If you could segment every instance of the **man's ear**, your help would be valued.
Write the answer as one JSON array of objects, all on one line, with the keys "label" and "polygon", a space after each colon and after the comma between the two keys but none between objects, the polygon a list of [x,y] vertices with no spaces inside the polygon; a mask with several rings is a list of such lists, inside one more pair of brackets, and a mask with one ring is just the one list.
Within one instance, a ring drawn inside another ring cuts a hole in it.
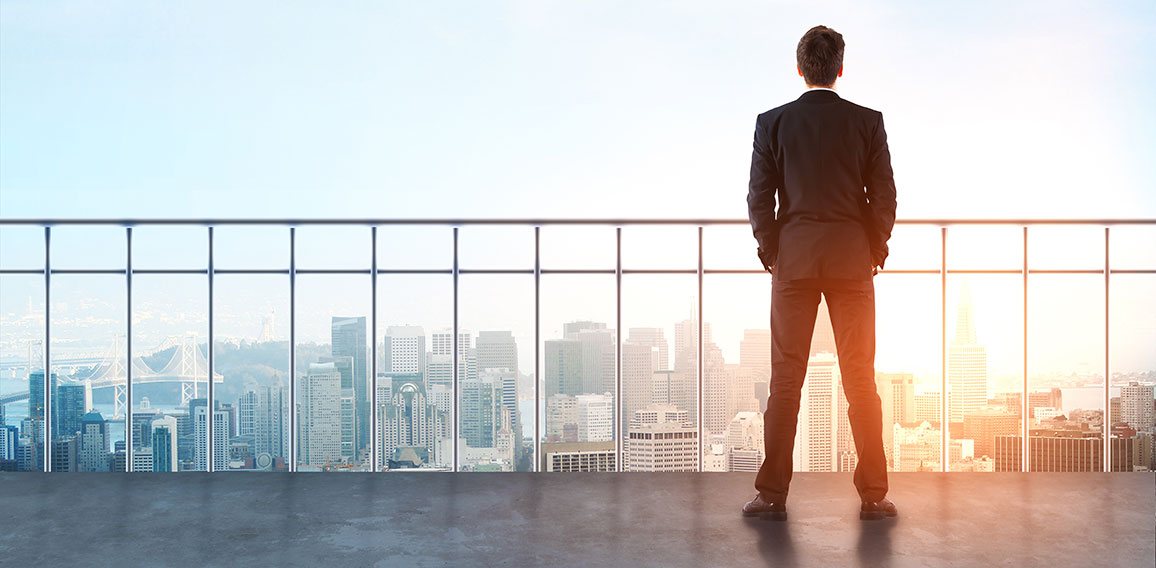
[{"label": "man's ear", "polygon": [[840,79],[843,75],[843,66],[841,65],[838,75],[838,76]]},{"label": "man's ear", "polygon": [[801,78],[803,75],[803,74],[800,67],[797,64],[796,69],[798,74]]}]

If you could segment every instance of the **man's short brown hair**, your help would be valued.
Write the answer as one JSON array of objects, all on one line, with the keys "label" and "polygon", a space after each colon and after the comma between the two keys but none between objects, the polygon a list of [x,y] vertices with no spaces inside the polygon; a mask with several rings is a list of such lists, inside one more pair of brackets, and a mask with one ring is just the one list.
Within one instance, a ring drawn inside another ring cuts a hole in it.
[{"label": "man's short brown hair", "polygon": [[812,28],[806,32],[800,40],[797,47],[797,60],[798,66],[807,84],[819,86],[828,86],[834,84],[842,68],[842,64],[845,44],[842,35],[830,28],[820,25]]}]

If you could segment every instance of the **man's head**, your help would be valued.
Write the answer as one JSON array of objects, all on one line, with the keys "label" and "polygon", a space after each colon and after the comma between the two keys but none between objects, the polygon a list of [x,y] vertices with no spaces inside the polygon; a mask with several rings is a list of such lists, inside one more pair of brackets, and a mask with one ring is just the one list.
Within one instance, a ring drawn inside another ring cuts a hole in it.
[{"label": "man's head", "polygon": [[844,41],[842,35],[830,28],[819,25],[808,30],[800,40],[797,47],[797,69],[808,85],[828,87],[833,86],[837,78],[841,77],[843,68]]}]

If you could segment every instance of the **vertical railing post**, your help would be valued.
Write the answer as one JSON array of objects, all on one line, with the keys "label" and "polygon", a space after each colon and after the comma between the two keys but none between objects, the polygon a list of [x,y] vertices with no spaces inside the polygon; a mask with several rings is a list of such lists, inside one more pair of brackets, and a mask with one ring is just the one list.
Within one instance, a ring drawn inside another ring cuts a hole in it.
[{"label": "vertical railing post", "polygon": [[534,308],[535,312],[534,329],[534,359],[535,363],[534,382],[534,433],[531,471],[543,472],[542,464],[540,426],[542,401],[540,397],[541,370],[540,361],[540,279],[541,275],[540,256],[540,226],[535,226],[534,230],[535,248],[534,275]]},{"label": "vertical railing post", "polygon": [[296,365],[296,336],[295,332],[296,314],[296,294],[295,227],[289,227],[290,252],[289,265],[289,301],[290,305],[289,328],[289,344],[290,350],[289,373],[290,401],[290,446],[289,450],[290,458],[290,472],[296,472],[298,468],[298,415],[296,385],[297,380]]},{"label": "vertical railing post", "polygon": [[378,359],[377,340],[377,279],[378,275],[377,262],[377,226],[371,226],[371,306],[371,335],[370,339],[371,347],[371,376],[369,381],[371,389],[369,395],[371,403],[370,417],[372,422],[371,427],[371,471],[378,471],[380,467],[380,435],[378,421],[377,378],[378,372],[377,363]]},{"label": "vertical railing post", "polygon": [[1110,440],[1112,418],[1111,414],[1110,391],[1110,330],[1110,311],[1109,294],[1110,272],[1110,250],[1109,245],[1110,227],[1104,227],[1105,238],[1104,259],[1104,308],[1105,312],[1104,329],[1104,371],[1105,375],[1104,394],[1103,431],[1103,452],[1104,459],[1103,472],[1112,472],[1111,466],[1112,452]]},{"label": "vertical railing post", "polygon": [[458,427],[458,408],[460,392],[459,379],[459,346],[458,342],[459,324],[459,267],[458,248],[459,227],[453,227],[453,264],[452,269],[453,291],[453,317],[452,336],[450,341],[452,358],[452,398],[451,403],[452,437],[451,441],[452,453],[452,469],[455,473],[459,470]]},{"label": "vertical railing post", "polygon": [[[208,264],[207,268],[208,284],[208,308],[207,351],[208,373],[206,416],[206,448],[207,454],[206,469],[209,473],[215,471],[215,453],[216,449],[215,438],[215,414],[214,355],[214,255],[213,233],[214,228],[210,225],[208,229]],[[194,343],[193,349],[197,348]]]},{"label": "vertical railing post", "polygon": [[132,405],[133,397],[132,393],[133,375],[133,342],[132,319],[133,314],[132,303],[132,277],[133,273],[132,254],[132,227],[126,227],[126,362],[125,445],[125,472],[133,472],[133,447],[132,426],[133,420]]},{"label": "vertical railing post", "polygon": [[616,227],[616,345],[615,398],[615,472],[624,472],[623,462],[624,448],[623,430],[622,425],[626,418],[622,414],[623,410],[622,397],[622,298],[622,227]]},{"label": "vertical railing post", "polygon": [[[43,438],[41,452],[41,469],[45,472],[51,472],[51,449],[52,439],[51,416],[51,360],[50,353],[51,337],[50,333],[51,311],[50,279],[51,275],[50,250],[50,235],[51,227],[45,225],[45,256],[44,273],[45,295],[44,320],[44,340],[42,352],[43,380],[41,434]],[[30,398],[29,405],[30,411],[34,403]],[[33,449],[35,449],[36,440],[34,435],[33,442]]]},{"label": "vertical railing post", "polygon": [[1021,445],[1021,472],[1031,471],[1029,462],[1030,454],[1029,448],[1030,442],[1029,416],[1030,408],[1028,403],[1029,393],[1028,364],[1028,275],[1029,271],[1028,250],[1028,226],[1023,226],[1023,259],[1022,272],[1023,302],[1023,357],[1021,401],[1021,434],[1023,443]]},{"label": "vertical railing post", "polygon": [[941,394],[940,407],[941,429],[941,471],[945,472],[949,471],[948,461],[949,453],[948,447],[949,443],[948,430],[949,426],[948,403],[948,387],[947,322],[946,315],[947,251],[946,247],[947,233],[947,227],[943,226],[941,230],[941,266],[940,270],[941,282]]},{"label": "vertical railing post", "polygon": [[698,244],[697,257],[697,280],[698,294],[697,317],[697,430],[698,445],[697,470],[702,472],[705,441],[704,436],[704,343],[703,296],[703,227],[699,225],[697,233]]}]

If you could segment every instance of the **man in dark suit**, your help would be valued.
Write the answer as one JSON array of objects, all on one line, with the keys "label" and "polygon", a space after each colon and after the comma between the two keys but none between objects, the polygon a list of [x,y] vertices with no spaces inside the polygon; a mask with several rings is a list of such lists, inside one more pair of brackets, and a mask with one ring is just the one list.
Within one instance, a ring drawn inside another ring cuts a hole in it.
[{"label": "man in dark suit", "polygon": [[882,113],[843,100],[834,90],[836,79],[842,76],[843,37],[829,27],[817,26],[804,34],[797,47],[798,70],[808,89],[796,100],[759,115],[756,123],[748,197],[749,215],[762,264],[772,275],[771,329],[772,335],[772,371],[768,407],[764,416],[766,457],[754,483],[759,494],[743,507],[743,515],[782,520],[786,518],[785,502],[792,473],[792,457],[802,388],[807,371],[810,345],[821,294],[827,300],[858,461],[853,480],[861,499],[861,519],[873,519],[897,515],[895,505],[885,498],[888,488],[882,437],[882,413],[874,379],[875,315],[873,277],[888,255],[887,243],[895,220],[895,189]]}]

